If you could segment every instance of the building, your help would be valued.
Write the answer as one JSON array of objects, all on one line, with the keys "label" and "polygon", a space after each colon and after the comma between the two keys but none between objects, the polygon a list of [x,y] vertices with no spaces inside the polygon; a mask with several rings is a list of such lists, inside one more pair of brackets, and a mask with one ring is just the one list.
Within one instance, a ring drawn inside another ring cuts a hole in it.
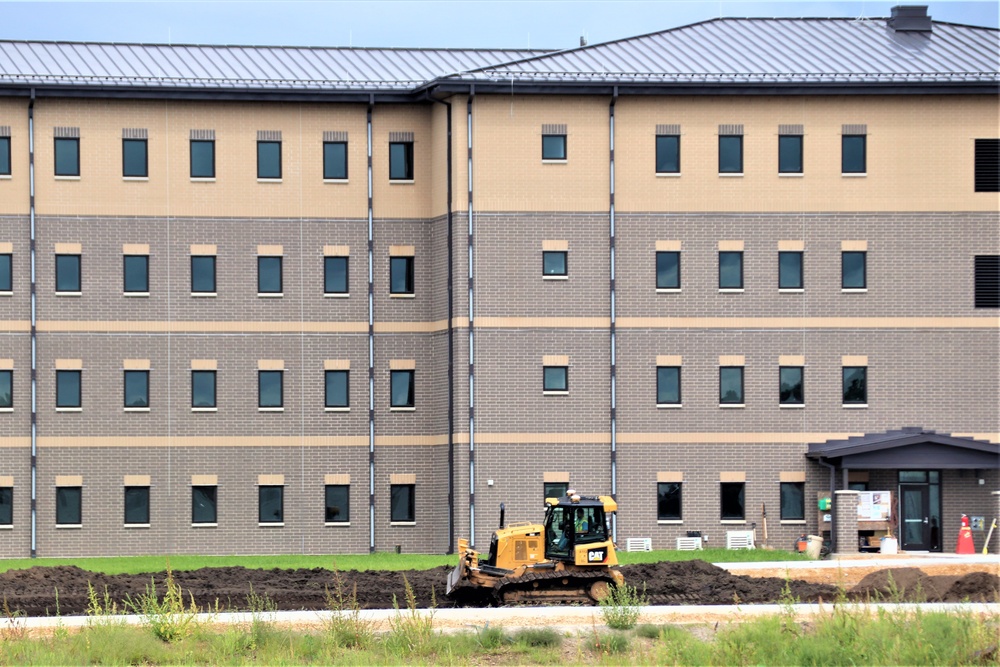
[{"label": "building", "polygon": [[997,511],[1000,423],[998,30],[931,21],[923,8],[902,7],[887,19],[723,19],[561,52],[423,49],[283,48],[0,42],[0,530],[3,557],[173,553],[447,552],[461,535],[485,546],[503,501],[512,520],[540,519],[543,498],[568,488],[617,495],[616,538],[649,537],[658,549],[695,530],[717,547],[730,529],[762,529],[766,508],[769,543],[787,548],[801,534],[827,530],[856,499],[836,493],[833,512],[816,506],[826,493],[860,488],[889,494],[904,549],[952,550],[961,513],[992,517]]}]

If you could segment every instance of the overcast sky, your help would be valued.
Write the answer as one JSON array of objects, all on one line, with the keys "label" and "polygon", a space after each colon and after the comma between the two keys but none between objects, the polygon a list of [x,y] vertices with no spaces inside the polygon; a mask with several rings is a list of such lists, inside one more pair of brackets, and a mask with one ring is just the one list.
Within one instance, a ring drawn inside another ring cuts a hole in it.
[{"label": "overcast sky", "polygon": [[[562,49],[577,46],[582,35],[593,43],[648,33],[721,16],[758,17],[887,17],[894,2],[823,2],[816,0],[773,2],[701,0],[591,1],[569,0],[512,1],[474,0],[417,1],[209,2],[14,2],[0,0],[0,39],[259,45],[538,48]],[[998,2],[935,0],[927,3],[933,19],[998,28]]]}]

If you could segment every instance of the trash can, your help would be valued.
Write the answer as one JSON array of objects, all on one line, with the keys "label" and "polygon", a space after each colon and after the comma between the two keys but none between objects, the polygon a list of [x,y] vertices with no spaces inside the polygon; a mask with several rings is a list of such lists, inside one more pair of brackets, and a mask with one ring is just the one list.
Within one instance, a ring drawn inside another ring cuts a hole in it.
[{"label": "trash can", "polygon": [[809,558],[814,559],[820,559],[821,551],[823,544],[823,536],[809,535],[808,538],[808,544],[806,548],[806,553]]},{"label": "trash can", "polygon": [[885,554],[898,554],[898,540],[894,537],[885,536],[880,539],[880,553]]}]

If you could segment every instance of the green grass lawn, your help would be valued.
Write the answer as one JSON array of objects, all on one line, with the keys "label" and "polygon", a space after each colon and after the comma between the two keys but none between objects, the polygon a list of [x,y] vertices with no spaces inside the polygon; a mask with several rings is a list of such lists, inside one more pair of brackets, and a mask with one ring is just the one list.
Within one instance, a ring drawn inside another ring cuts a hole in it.
[{"label": "green grass lawn", "polygon": [[[178,571],[199,569],[205,567],[239,566],[258,569],[275,569],[320,568],[346,570],[415,570],[429,569],[444,565],[451,566],[457,562],[457,555],[396,554],[379,552],[374,554],[348,555],[209,556],[187,555],[92,558],[48,558],[0,560],[0,572],[37,566],[73,565],[89,571],[109,574],[158,572],[164,570],[168,560],[172,569]],[[682,561],[698,559],[710,562],[753,562],[807,560],[804,555],[784,551],[707,549],[701,551],[683,551],[663,550],[647,552],[617,552],[622,564],[652,563],[662,561]]]}]

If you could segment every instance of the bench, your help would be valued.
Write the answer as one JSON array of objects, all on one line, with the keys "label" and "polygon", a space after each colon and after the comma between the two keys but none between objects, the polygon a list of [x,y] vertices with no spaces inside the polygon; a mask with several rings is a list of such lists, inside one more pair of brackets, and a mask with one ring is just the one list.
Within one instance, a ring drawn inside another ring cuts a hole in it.
[{"label": "bench", "polygon": [[626,541],[626,551],[630,552],[635,551],[652,551],[651,538],[628,538]]},{"label": "bench", "polygon": [[739,531],[727,531],[726,536],[726,549],[755,549],[753,531],[749,530],[743,530]]},{"label": "bench", "polygon": [[703,548],[702,543],[702,539],[699,537],[678,537],[676,540],[676,550],[700,550]]}]

